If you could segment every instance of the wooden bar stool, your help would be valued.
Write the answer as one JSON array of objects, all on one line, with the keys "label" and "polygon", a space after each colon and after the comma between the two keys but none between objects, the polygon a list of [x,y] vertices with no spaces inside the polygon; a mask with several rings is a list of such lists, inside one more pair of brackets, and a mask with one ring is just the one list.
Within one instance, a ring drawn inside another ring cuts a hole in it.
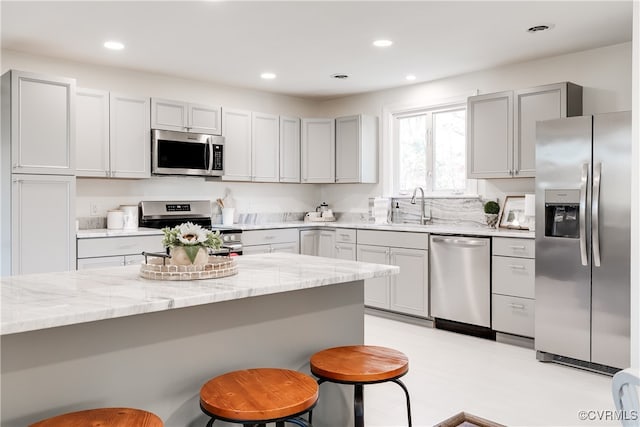
[{"label": "wooden bar stool", "polygon": [[246,425],[263,426],[267,423],[275,422],[277,427],[283,427],[288,422],[304,427],[312,425],[299,416],[311,411],[318,400],[318,385],[312,377],[299,372],[285,369],[267,368],[258,368],[230,372],[214,378],[203,385],[200,392],[200,406],[203,412],[212,418],[206,425],[211,427],[215,420],[219,420]]},{"label": "wooden bar stool", "polygon": [[364,427],[363,385],[380,383],[390,381],[399,385],[403,390],[406,396],[406,400],[408,420],[408,425],[412,427],[409,393],[407,387],[398,379],[408,373],[408,358],[401,352],[386,347],[359,345],[330,348],[316,353],[310,359],[311,372],[319,378],[318,383],[329,382],[354,385],[354,418],[356,427]]},{"label": "wooden bar stool", "polygon": [[31,424],[29,427],[163,427],[163,423],[159,417],[152,413],[141,410],[129,408],[99,408],[69,413],[57,416]]}]

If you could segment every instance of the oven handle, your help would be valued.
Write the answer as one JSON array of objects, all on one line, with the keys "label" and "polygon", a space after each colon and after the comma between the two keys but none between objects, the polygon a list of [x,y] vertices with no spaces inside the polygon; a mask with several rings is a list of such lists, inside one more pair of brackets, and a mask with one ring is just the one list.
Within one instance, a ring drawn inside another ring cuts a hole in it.
[{"label": "oven handle", "polygon": [[[207,137],[207,145],[209,149],[209,155],[207,172],[211,173],[213,168],[213,142],[211,137]],[[206,149],[205,152],[206,154]]]}]

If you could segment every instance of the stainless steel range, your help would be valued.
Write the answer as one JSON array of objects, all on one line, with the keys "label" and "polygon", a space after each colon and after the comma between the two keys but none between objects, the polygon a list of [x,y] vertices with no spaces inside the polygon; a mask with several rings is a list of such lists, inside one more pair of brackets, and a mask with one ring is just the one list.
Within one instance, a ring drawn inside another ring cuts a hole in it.
[{"label": "stainless steel range", "polygon": [[238,228],[217,225],[213,225],[211,219],[212,213],[211,206],[211,202],[207,200],[190,200],[185,201],[143,201],[139,203],[139,227],[157,228],[172,227],[179,225],[185,222],[190,222],[202,226],[203,228],[220,231],[221,236],[223,240],[223,244],[220,250],[210,253],[219,255],[226,254],[242,255],[242,230]]}]

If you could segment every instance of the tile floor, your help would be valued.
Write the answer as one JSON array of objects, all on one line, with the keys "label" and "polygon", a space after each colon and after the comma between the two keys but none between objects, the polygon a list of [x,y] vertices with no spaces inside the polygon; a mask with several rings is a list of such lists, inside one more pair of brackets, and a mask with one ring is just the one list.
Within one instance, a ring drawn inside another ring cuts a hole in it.
[{"label": "tile floor", "polygon": [[[367,314],[365,318],[365,343],[392,347],[404,352],[410,359],[410,371],[403,379],[411,393],[413,426],[432,426],[459,412],[463,411],[510,426],[582,426],[621,425],[617,422],[595,421],[579,421],[578,412],[582,410],[615,410],[610,390],[611,377],[574,368],[535,361],[535,350],[411,324]],[[396,384],[384,383],[365,387],[365,414],[367,426],[406,426],[404,395]]]}]

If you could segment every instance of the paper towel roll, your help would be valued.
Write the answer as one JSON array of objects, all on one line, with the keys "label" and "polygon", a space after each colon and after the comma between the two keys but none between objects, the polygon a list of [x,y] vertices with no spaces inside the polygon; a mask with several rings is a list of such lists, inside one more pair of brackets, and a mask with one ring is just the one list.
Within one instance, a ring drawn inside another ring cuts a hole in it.
[{"label": "paper towel roll", "polygon": [[525,194],[525,200],[524,215],[527,216],[535,216],[535,194]]},{"label": "paper towel roll", "polygon": [[390,202],[388,198],[376,197],[374,200],[373,214],[375,223],[378,224],[384,224],[388,223],[389,211]]}]

